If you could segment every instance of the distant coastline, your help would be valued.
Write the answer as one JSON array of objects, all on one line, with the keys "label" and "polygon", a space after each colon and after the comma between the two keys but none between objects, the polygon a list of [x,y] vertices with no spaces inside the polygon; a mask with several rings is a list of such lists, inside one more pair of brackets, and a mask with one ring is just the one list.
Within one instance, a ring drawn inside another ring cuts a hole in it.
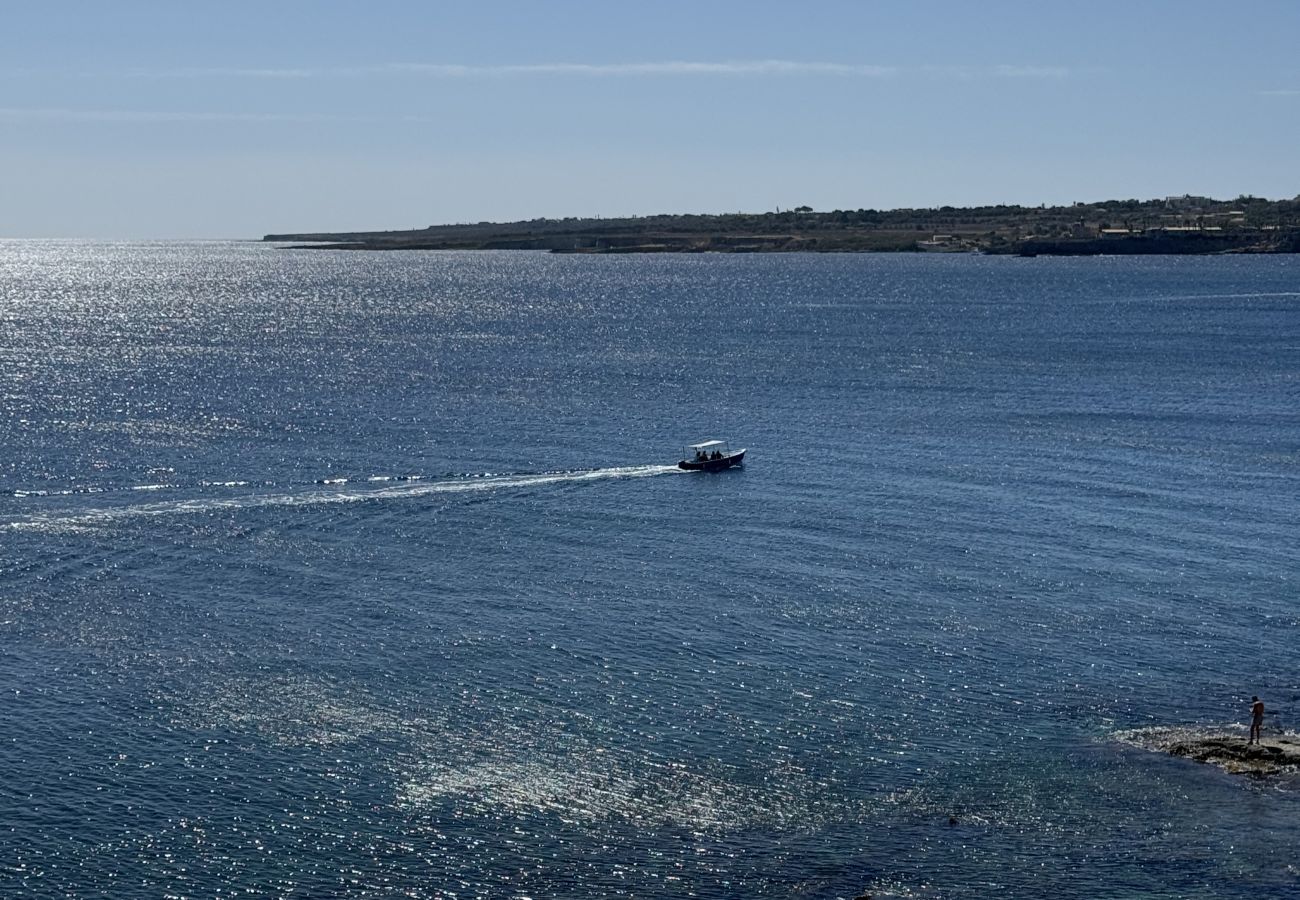
[{"label": "distant coastline", "polygon": [[436,225],[420,230],[266,234],[262,241],[292,244],[294,249],[395,250],[546,250],[559,253],[933,252],[1079,256],[1125,254],[1194,255],[1234,253],[1300,253],[1300,198],[1275,201],[1243,195],[1231,201],[1185,195],[1155,200],[1116,200],[1051,207],[995,206],[881,210],[872,209],[816,211],[807,206],[759,214],[669,215],[623,218],[542,218],[519,222]]}]

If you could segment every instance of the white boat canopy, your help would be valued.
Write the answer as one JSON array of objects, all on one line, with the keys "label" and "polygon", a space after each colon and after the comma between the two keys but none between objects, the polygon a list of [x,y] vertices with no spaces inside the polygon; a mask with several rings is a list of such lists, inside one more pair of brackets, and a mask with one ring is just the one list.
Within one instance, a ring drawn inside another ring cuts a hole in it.
[{"label": "white boat canopy", "polygon": [[713,448],[717,448],[725,446],[727,442],[722,440],[710,440],[698,444],[690,445],[688,449],[693,450],[701,450]]}]

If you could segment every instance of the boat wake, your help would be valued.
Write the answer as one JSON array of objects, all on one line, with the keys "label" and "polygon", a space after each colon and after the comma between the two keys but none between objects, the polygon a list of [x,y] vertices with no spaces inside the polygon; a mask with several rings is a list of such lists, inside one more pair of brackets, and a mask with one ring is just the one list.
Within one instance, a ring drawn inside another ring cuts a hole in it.
[{"label": "boat wake", "polygon": [[[191,495],[185,498],[78,509],[66,508],[33,513],[0,521],[0,531],[72,531],[97,528],[127,520],[205,514],[270,507],[315,506],[335,504],[405,500],[440,494],[522,490],[558,484],[683,474],[676,466],[648,465],[522,474],[486,474],[426,479],[420,475],[374,476],[360,479],[326,478],[304,485],[251,484],[245,481],[204,481],[198,489],[172,485],[150,486],[150,490],[183,490]],[[46,492],[16,492],[12,495],[23,499],[67,498],[86,491],[54,491]],[[108,491],[96,491],[96,500],[106,500]],[[137,493],[137,487],[120,489],[118,493]]]}]

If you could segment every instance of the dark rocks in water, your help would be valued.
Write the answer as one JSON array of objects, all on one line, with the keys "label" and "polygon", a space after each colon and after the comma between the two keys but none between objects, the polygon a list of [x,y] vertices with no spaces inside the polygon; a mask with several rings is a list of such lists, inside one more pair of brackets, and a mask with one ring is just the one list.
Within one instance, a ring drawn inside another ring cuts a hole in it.
[{"label": "dark rocks in water", "polygon": [[1264,738],[1259,744],[1248,744],[1244,734],[1209,728],[1149,728],[1120,733],[1117,737],[1127,743],[1204,763],[1215,765],[1230,773],[1263,776],[1287,772],[1300,772],[1300,735],[1285,733]]}]

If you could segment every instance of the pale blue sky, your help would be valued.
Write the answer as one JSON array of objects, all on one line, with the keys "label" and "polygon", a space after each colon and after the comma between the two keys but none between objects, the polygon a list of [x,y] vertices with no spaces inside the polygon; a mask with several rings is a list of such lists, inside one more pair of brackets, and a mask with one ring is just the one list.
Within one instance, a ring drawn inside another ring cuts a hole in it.
[{"label": "pale blue sky", "polygon": [[273,231],[423,227],[435,223],[556,216],[751,211],[807,204],[819,209],[1047,202],[1182,194],[1296,196],[1300,185],[1300,2],[1141,2],[753,2],[404,2],[400,0],[236,2],[5,2],[0,7],[0,237],[255,237]]}]

